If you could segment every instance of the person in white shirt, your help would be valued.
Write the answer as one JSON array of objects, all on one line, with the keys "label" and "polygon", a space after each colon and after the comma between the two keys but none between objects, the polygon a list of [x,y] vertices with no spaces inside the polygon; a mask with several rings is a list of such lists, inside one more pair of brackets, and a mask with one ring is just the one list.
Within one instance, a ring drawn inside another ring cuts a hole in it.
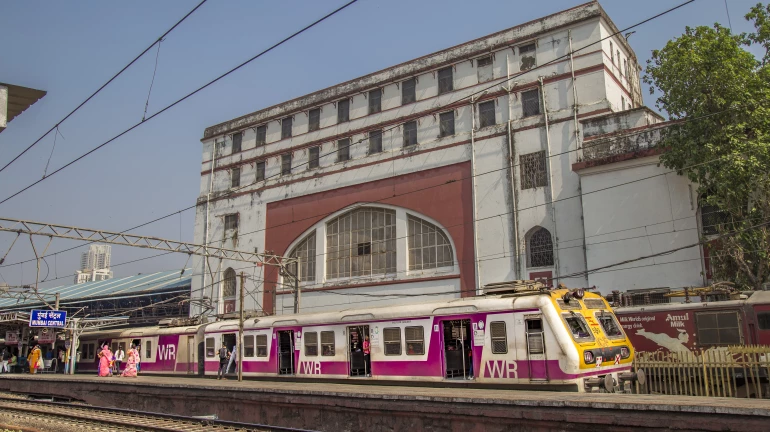
[{"label": "person in white shirt", "polygon": [[237,342],[233,347],[231,351],[231,355],[227,366],[226,373],[230,373],[230,367],[234,365],[235,365],[235,370],[234,371],[235,373],[237,369],[237,359],[238,347]]},{"label": "person in white shirt", "polygon": [[121,347],[118,347],[118,348],[114,354],[114,361],[113,363],[114,373],[120,373],[120,366],[124,359],[125,355],[124,349],[123,351]]}]

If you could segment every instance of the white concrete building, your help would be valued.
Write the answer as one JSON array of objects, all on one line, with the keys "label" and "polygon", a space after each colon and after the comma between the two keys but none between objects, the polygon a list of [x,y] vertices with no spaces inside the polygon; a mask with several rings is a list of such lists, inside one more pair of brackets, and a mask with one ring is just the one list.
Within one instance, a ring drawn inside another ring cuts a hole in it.
[{"label": "white concrete building", "polygon": [[[696,209],[686,199],[687,182],[673,175],[641,180],[650,173],[659,173],[655,154],[631,163],[586,150],[589,141],[611,140],[621,131],[662,121],[642,106],[638,64],[633,50],[619,32],[597,2],[591,2],[304,96],[207,128],[203,136],[201,177],[194,240],[220,246],[301,256],[302,312],[476,295],[489,283],[520,279],[541,279],[577,287],[596,285],[604,294],[616,289],[701,284],[701,261],[665,265],[676,254],[635,269],[588,274],[589,269],[687,242],[698,235],[691,229]],[[293,311],[293,295],[289,282],[272,267],[247,268],[239,262],[205,263],[198,261],[191,295],[211,298],[215,314],[235,311],[238,272],[248,274],[246,309],[281,314]],[[680,231],[663,235],[665,215]],[[640,181],[632,186],[619,185],[633,178]],[[637,238],[624,241],[619,233]]]},{"label": "white concrete building", "polygon": [[81,265],[80,270],[76,272],[74,282],[77,284],[88,282],[105,280],[113,278],[113,273],[110,269],[111,259],[111,245],[96,245],[90,246],[88,251],[81,254]]}]

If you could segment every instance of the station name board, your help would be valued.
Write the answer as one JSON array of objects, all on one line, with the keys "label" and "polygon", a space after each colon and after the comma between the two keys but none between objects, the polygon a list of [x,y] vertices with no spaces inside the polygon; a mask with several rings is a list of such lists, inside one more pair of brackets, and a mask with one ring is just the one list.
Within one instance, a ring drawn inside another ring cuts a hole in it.
[{"label": "station name board", "polygon": [[67,311],[49,310],[31,310],[30,316],[29,327],[40,327],[63,328],[64,329],[67,315]]}]

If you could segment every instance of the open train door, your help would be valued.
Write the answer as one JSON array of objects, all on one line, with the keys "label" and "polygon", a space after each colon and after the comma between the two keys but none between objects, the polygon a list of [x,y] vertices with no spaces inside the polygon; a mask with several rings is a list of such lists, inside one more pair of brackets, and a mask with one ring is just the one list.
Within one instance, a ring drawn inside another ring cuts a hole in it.
[{"label": "open train door", "polygon": [[[448,379],[473,379],[473,360],[471,355],[472,343],[470,327],[471,323],[469,319],[461,319],[459,320],[451,320],[441,321],[442,331],[442,340],[444,355],[444,376]],[[407,347],[408,352],[413,349],[409,344]]]},{"label": "open train door", "polygon": [[368,341],[369,335],[369,325],[358,326],[352,326],[348,327],[348,338],[349,376],[354,377],[371,377],[371,366],[370,357],[365,351],[363,342]]},{"label": "open train door", "polygon": [[530,381],[539,382],[548,381],[546,362],[546,349],[545,345],[543,321],[542,315],[525,315],[528,364],[529,364],[529,373]]},{"label": "open train door", "polygon": [[295,363],[294,330],[288,330],[286,331],[278,331],[278,359],[279,375],[295,375]]}]

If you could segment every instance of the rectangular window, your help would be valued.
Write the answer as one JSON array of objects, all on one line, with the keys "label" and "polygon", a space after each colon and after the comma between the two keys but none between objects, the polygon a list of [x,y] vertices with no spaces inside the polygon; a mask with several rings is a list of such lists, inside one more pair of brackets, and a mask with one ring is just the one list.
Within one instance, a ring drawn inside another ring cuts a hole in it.
[{"label": "rectangular window", "polygon": [[520,69],[522,71],[528,70],[536,66],[536,45],[534,42],[529,44],[525,45],[519,47]]},{"label": "rectangular window", "polygon": [[758,326],[760,330],[770,330],[770,312],[760,312],[758,313],[757,314],[757,318]]},{"label": "rectangular window", "polygon": [[267,335],[257,335],[256,338],[257,353],[257,357],[267,357]]},{"label": "rectangular window", "polygon": [[609,47],[611,58],[611,62],[614,66],[615,62],[614,49],[613,43],[611,40],[609,43]]},{"label": "rectangular window", "polygon": [[304,332],[304,338],[305,356],[318,356],[318,332]]},{"label": "rectangular window", "polygon": [[248,336],[244,336],[244,357],[254,357],[255,355],[254,335],[246,335]]},{"label": "rectangular window", "polygon": [[382,152],[382,133],[381,129],[376,131],[370,131],[368,136],[369,146],[368,154],[374,154]]},{"label": "rectangular window", "polygon": [[264,161],[260,161],[256,163],[256,180],[259,181],[265,180],[265,174],[266,162]]},{"label": "rectangular window", "polygon": [[492,347],[492,354],[506,354],[508,351],[507,339],[506,330],[506,326],[505,322],[499,321],[495,322],[490,322],[490,331]]},{"label": "rectangular window", "polygon": [[242,133],[238,132],[239,133],[234,133],[232,136],[232,152],[233,154],[237,153],[241,151],[242,139]]},{"label": "rectangular window", "polygon": [[737,312],[731,311],[721,311],[719,312],[701,312],[695,314],[696,324],[698,335],[697,343],[701,346],[715,346],[738,345],[742,344],[739,317]]},{"label": "rectangular window", "polygon": [[528,352],[530,354],[544,354],[544,339],[543,328],[541,319],[528,319],[526,322],[527,344]]},{"label": "rectangular window", "polygon": [[623,68],[620,73],[621,73],[621,76],[625,73],[626,76],[628,76],[628,70],[627,61],[625,58],[623,61]]},{"label": "rectangular window", "polygon": [[145,351],[145,357],[146,359],[150,359],[152,356],[152,342],[148,340],[147,342],[146,340]]},{"label": "rectangular window", "polygon": [[322,356],[335,356],[335,337],[333,331],[322,331],[321,336]]},{"label": "rectangular window", "polygon": [[88,359],[94,359],[95,357],[95,345],[93,344],[88,344],[86,347],[87,351],[86,355]]},{"label": "rectangular window", "polygon": [[382,90],[380,89],[374,89],[376,90],[371,90],[368,94],[369,110],[369,114],[373,114],[381,112],[381,108]]},{"label": "rectangular window", "polygon": [[404,147],[406,147],[417,144],[417,121],[409,121],[411,122],[404,123],[403,127],[404,131],[403,133],[404,137]]},{"label": "rectangular window", "polygon": [[482,128],[494,125],[496,124],[496,117],[495,113],[496,109],[495,105],[496,101],[494,100],[493,100],[478,104],[479,110],[479,127]]},{"label": "rectangular window", "polygon": [[391,273],[396,272],[396,256],[395,211],[387,209],[365,207],[351,211],[327,222],[327,233],[326,274],[328,279],[356,276],[366,276]]},{"label": "rectangular window", "polygon": [[412,327],[405,327],[405,335],[407,347],[407,355],[424,355],[424,328],[421,326],[416,326]]},{"label": "rectangular window", "polygon": [[239,214],[235,213],[234,214],[230,214],[226,215],[224,220],[225,224],[225,230],[227,231],[234,230],[238,228],[238,215]]},{"label": "rectangular window", "polygon": [[586,323],[584,319],[581,315],[573,314],[563,314],[568,329],[571,333],[574,340],[578,342],[581,342],[589,340],[593,340],[594,338]]},{"label": "rectangular window", "polygon": [[442,113],[439,116],[440,123],[439,132],[439,136],[442,137],[451,136],[455,134],[455,125],[454,110],[448,112]]},{"label": "rectangular window", "polygon": [[266,144],[267,126],[268,125],[261,125],[256,128],[256,147],[263,146]]},{"label": "rectangular window", "polygon": [[625,100],[621,95],[621,106],[623,111],[627,110],[626,109],[626,105]]},{"label": "rectangular window", "polygon": [[603,311],[595,313],[597,319],[601,325],[604,332],[608,338],[613,339],[623,338],[624,336],[619,324],[616,320],[613,314]]},{"label": "rectangular window", "polygon": [[290,153],[286,153],[281,156],[281,175],[290,175],[291,173],[292,154]]},{"label": "rectangular window", "polygon": [[545,151],[541,151],[532,153],[520,155],[519,166],[521,181],[521,189],[528,189],[546,186],[548,185],[547,179],[546,158]]},{"label": "rectangular window", "polygon": [[349,99],[345,99],[337,102],[338,117],[337,121],[340,123],[349,122],[349,110],[350,106]]},{"label": "rectangular window", "polygon": [[385,349],[385,355],[401,355],[401,328],[385,328],[383,331],[383,337]]},{"label": "rectangular window", "polygon": [[216,158],[219,158],[225,155],[226,143],[224,140],[215,144],[216,148],[216,155],[215,153]]},{"label": "rectangular window", "polygon": [[523,113],[523,117],[527,117],[540,114],[540,105],[539,89],[534,89],[527,91],[521,93],[522,107]]},{"label": "rectangular window", "polygon": [[310,148],[308,152],[309,156],[308,168],[313,169],[318,168],[320,164],[320,146],[316,146]]},{"label": "rectangular window", "polygon": [[346,139],[342,139],[337,142],[337,162],[342,162],[350,160],[350,139],[348,138]]},{"label": "rectangular window", "polygon": [[238,168],[232,168],[231,171],[231,182],[230,187],[232,188],[236,188],[240,186],[240,177],[241,171],[240,167],[236,167]]},{"label": "rectangular window", "polygon": [[416,78],[412,78],[401,83],[402,97],[402,106],[416,101]]},{"label": "rectangular window", "polygon": [[492,56],[486,56],[476,60],[478,83],[489,81],[493,79],[493,65]]},{"label": "rectangular window", "polygon": [[321,109],[319,108],[309,110],[308,119],[309,124],[308,129],[309,132],[315,131],[320,129],[320,123]]},{"label": "rectangular window", "polygon": [[292,134],[293,118],[291,117],[287,117],[283,119],[282,118],[281,125],[282,130],[281,137],[283,139],[291,138]]},{"label": "rectangular window", "polygon": [[447,67],[439,70],[438,73],[438,94],[442,94],[453,91],[453,69],[451,65]]}]

